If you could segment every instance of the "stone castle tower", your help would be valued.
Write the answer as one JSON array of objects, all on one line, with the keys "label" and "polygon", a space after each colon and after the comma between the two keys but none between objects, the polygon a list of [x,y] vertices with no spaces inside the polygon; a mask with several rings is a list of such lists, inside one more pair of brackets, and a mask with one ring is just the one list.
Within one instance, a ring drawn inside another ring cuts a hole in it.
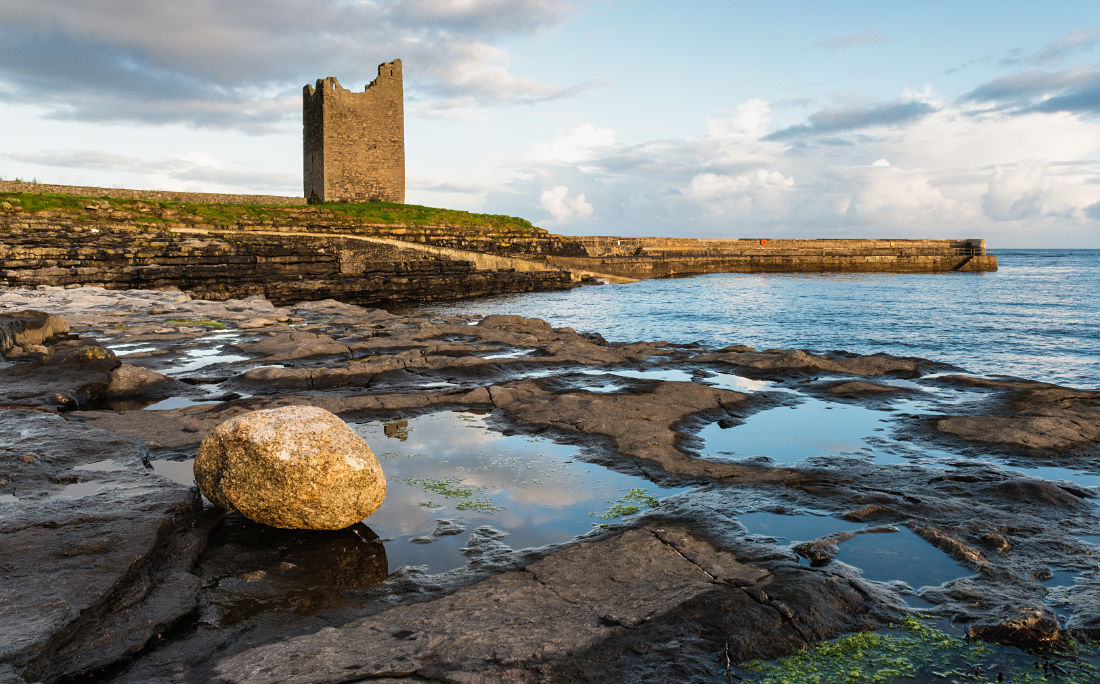
[{"label": "stone castle tower", "polygon": [[365,87],[363,92],[353,92],[342,87],[334,76],[316,80],[316,86],[306,85],[303,91],[303,139],[304,195],[308,201],[383,201],[404,203],[405,190],[402,63],[396,60],[379,65],[377,78]]}]

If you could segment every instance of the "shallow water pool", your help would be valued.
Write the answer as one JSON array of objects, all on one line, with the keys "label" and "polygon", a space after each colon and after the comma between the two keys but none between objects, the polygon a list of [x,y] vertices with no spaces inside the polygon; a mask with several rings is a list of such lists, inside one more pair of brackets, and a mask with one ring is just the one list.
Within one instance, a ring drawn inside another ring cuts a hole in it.
[{"label": "shallow water pool", "polygon": [[406,427],[387,437],[383,422],[351,425],[373,449],[388,477],[387,501],[365,522],[384,540],[391,566],[419,565],[438,572],[465,564],[464,548],[472,530],[485,525],[504,533],[497,541],[518,549],[567,541],[599,524],[651,507],[660,498],[686,489],[660,488],[642,477],[620,473],[576,459],[580,449],[535,436],[505,435],[488,427],[488,416],[451,410],[410,418]]},{"label": "shallow water pool", "polygon": [[[432,573],[462,567],[478,549],[467,549],[472,532],[485,527],[474,537],[520,549],[566,542],[596,526],[650,509],[662,498],[688,489],[660,487],[640,476],[621,473],[577,459],[579,447],[560,444],[538,436],[505,435],[488,426],[488,416],[458,411],[444,411],[401,420],[350,424],[375,452],[387,477],[387,500],[364,523],[383,540],[390,567],[422,566]],[[156,473],[183,484],[193,485],[193,460],[156,459],[151,462]]]},{"label": "shallow water pool", "polygon": [[875,432],[883,430],[891,416],[887,413],[851,404],[832,403],[812,398],[808,398],[800,404],[769,409],[750,416],[743,424],[724,429],[715,424],[707,425],[698,435],[704,442],[702,453],[708,457],[722,460],[767,457],[779,465],[789,466],[808,458],[858,452],[867,447],[867,438]]}]

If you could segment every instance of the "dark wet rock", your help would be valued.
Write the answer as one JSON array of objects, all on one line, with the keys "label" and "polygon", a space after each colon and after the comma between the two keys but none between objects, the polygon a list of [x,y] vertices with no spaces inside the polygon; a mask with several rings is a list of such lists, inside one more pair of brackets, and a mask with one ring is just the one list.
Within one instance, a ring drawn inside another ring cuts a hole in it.
[{"label": "dark wet rock", "polygon": [[848,381],[827,385],[826,391],[837,396],[846,397],[877,396],[910,393],[909,389],[894,386],[858,381]]},{"label": "dark wet rock", "polygon": [[1002,554],[1012,550],[1012,544],[1001,534],[994,532],[988,532],[982,536],[982,541],[985,546],[997,553]]},{"label": "dark wet rock", "polygon": [[759,352],[747,347],[730,347],[717,352],[701,354],[695,357],[695,361],[707,363],[723,363],[740,368],[775,374],[806,374],[822,372],[867,376],[892,375],[902,377],[917,377],[936,369],[952,368],[947,365],[924,359],[912,357],[898,357],[885,354],[864,355],[848,354],[816,355],[802,350],[768,350]]},{"label": "dark wet rock", "polygon": [[839,550],[836,539],[828,536],[797,544],[791,548],[801,556],[810,560],[812,566],[816,567],[826,565],[831,562]]},{"label": "dark wet rock", "polygon": [[111,371],[109,384],[100,397],[108,400],[140,397],[153,399],[171,396],[186,392],[187,387],[184,383],[155,371],[143,367],[123,363]]},{"label": "dark wet rock", "polygon": [[1019,608],[1006,608],[1004,618],[983,621],[970,626],[967,633],[969,637],[1026,648],[1038,648],[1052,643],[1058,639],[1060,630],[1058,618],[1049,606],[1027,606]]},{"label": "dark wet rock", "polygon": [[[634,645],[667,643],[676,629],[685,643],[676,666],[716,672],[718,644],[728,642],[737,658],[769,656],[798,649],[810,639],[877,624],[892,612],[877,602],[869,586],[855,587],[849,581],[800,568],[764,569],[744,567],[730,554],[722,554],[688,529],[643,529],[627,531],[603,540],[575,545],[519,570],[497,575],[432,601],[392,608],[365,619],[216,659],[214,681],[311,681],[343,679],[351,672],[358,678],[395,677],[457,680],[510,678],[521,681],[619,678],[625,673],[639,673],[653,658],[623,669],[622,661],[637,657]],[[755,600],[761,591],[787,607],[787,612]],[[689,540],[682,551],[676,546],[677,538]],[[742,589],[739,582],[758,591]]]},{"label": "dark wet rock", "polygon": [[328,335],[302,331],[275,332],[257,341],[233,344],[233,346],[246,354],[260,356],[271,362],[302,359],[313,357],[347,356],[350,352],[346,345],[338,343]]},{"label": "dark wet rock", "polygon": [[523,332],[552,332],[552,326],[544,320],[511,315],[494,314],[486,316],[477,323],[478,326],[497,328],[505,330]]},{"label": "dark wet rock", "polygon": [[1030,479],[1012,478],[974,488],[986,491],[1005,501],[1056,509],[1061,508],[1078,508],[1087,506],[1086,501],[1079,495],[1069,491],[1064,487],[1046,481]]},{"label": "dark wet rock", "polygon": [[1100,440],[1100,409],[1094,417],[1080,416],[965,416],[947,418],[936,421],[936,426],[940,431],[952,434],[967,440],[1001,444],[1027,449],[1060,449],[1085,443],[1094,443]]},{"label": "dark wet rock", "polygon": [[7,356],[13,352],[19,355],[27,346],[41,346],[45,342],[56,336],[69,332],[69,324],[64,318],[35,310],[23,310],[1,313],[0,318],[0,356]]},{"label": "dark wet rock", "polygon": [[968,415],[955,415],[937,420],[935,426],[937,430],[973,442],[994,444],[1032,452],[1063,452],[1070,450],[1077,455],[1095,455],[1100,453],[1100,392],[1061,387],[1047,383],[1004,377],[985,378],[966,376],[945,376],[936,379],[939,383],[990,390],[993,394],[985,401],[967,411]]},{"label": "dark wet rock", "polygon": [[916,525],[912,527],[913,531],[934,546],[978,571],[988,575],[993,573],[993,569],[987,558],[979,551],[947,532],[932,526],[922,526]]},{"label": "dark wet rock", "polygon": [[121,364],[111,351],[87,340],[73,338],[59,340],[51,339],[46,353],[30,358],[17,360],[0,375],[0,401],[5,403],[54,408],[59,407],[71,408],[84,405],[102,396],[111,384],[111,372]]},{"label": "dark wet rock", "polygon": [[682,436],[675,428],[688,418],[705,412],[726,411],[748,400],[748,395],[690,382],[670,382],[652,383],[645,391],[627,394],[595,394],[584,391],[553,393],[545,389],[536,380],[522,380],[493,386],[488,389],[493,405],[508,412],[525,424],[562,431],[605,436],[611,439],[620,453],[656,463],[665,471],[687,475],[702,475],[718,479],[746,477],[763,481],[795,481],[803,478],[787,470],[708,461],[691,457],[677,447]]},{"label": "dark wet rock", "polygon": [[[431,543],[442,537],[457,535],[465,532],[466,526],[451,520],[440,519],[436,521],[436,526],[430,534],[411,538],[410,541],[414,543],[423,544]],[[477,550],[472,546],[468,544],[467,548],[471,553],[468,555],[473,555]],[[495,534],[492,539],[498,538]]]},{"label": "dark wet rock", "polygon": [[1094,581],[1076,591],[1074,597],[1077,606],[1073,614],[1066,622],[1065,627],[1066,631],[1094,640],[1100,638],[1100,584]]},{"label": "dark wet rock", "polygon": [[254,521],[280,528],[322,530],[342,529],[361,521],[375,511],[385,499],[386,481],[380,465],[369,447],[350,427],[330,412],[311,406],[290,406],[247,413],[222,423],[203,439],[194,463],[195,483],[215,505],[241,514]]},{"label": "dark wet rock", "polygon": [[154,475],[143,463],[144,449],[139,442],[43,412],[7,409],[0,412],[0,430],[6,437],[0,448],[0,462],[15,502],[0,500],[0,592],[6,599],[0,603],[0,661],[29,681],[50,681],[103,667],[141,649],[148,640],[194,608],[199,580],[188,572],[205,540],[205,530],[198,524],[201,505],[196,492]]},{"label": "dark wet rock", "polygon": [[[471,317],[403,316],[328,301],[271,313],[257,301],[209,307],[174,293],[71,294],[32,292],[28,297],[80,297],[79,324],[110,345],[141,342],[157,349],[130,362],[167,367],[182,353],[272,339],[269,346],[248,347],[249,361],[189,377],[187,396],[218,397],[219,403],[163,411],[80,411],[72,414],[89,425],[144,440],[158,462],[192,458],[201,438],[222,422],[253,410],[307,404],[341,414],[346,420],[409,421],[416,440],[415,415],[438,410],[491,410],[493,426],[508,433],[538,433],[579,447],[576,458],[687,491],[662,499],[658,507],[540,549],[522,548],[504,515],[491,527],[456,519],[417,528],[427,542],[470,524],[462,551],[468,564],[440,574],[404,567],[388,577],[383,544],[362,524],[331,534],[269,529],[229,514],[190,573],[202,581],[190,612],[132,659],[98,676],[134,682],[257,678],[362,679],[378,674],[396,678],[574,680],[723,680],[726,648],[733,661],[791,653],[817,640],[894,620],[909,587],[900,582],[862,583],[861,575],[875,576],[875,559],[801,568],[787,541],[749,535],[736,521],[744,511],[827,513],[855,522],[906,524],[932,543],[929,559],[945,551],[980,572],[911,582],[937,615],[958,624],[998,624],[1018,617],[1013,607],[1053,603],[1084,633],[1096,628],[1089,556],[1075,534],[1091,533],[1098,521],[1088,489],[1020,474],[1000,464],[1027,465],[996,442],[966,441],[934,429],[935,419],[982,416],[1071,418],[1089,411],[1090,393],[1009,378],[951,380],[937,374],[919,383],[967,389],[963,394],[911,391],[914,415],[882,414],[894,424],[865,439],[876,457],[823,457],[788,467],[707,460],[697,431],[706,424],[736,425],[791,395],[765,392],[747,395],[692,383],[623,380],[614,394],[587,393],[581,368],[694,371],[735,367],[742,376],[787,379],[787,390],[882,409],[896,396],[882,376],[912,377],[935,367],[919,360],[731,347],[716,352],[694,345],[608,343],[531,319],[504,317],[473,326]],[[231,328],[261,317],[275,322],[284,314],[297,325],[215,337],[199,326],[167,325],[170,319],[214,318]],[[1092,474],[1089,442],[1044,452]],[[1081,572],[1074,586],[1051,590],[1038,581],[1050,567]],[[956,457],[931,467],[918,458],[924,440],[951,450]],[[38,352],[7,368],[60,357],[50,350],[66,340],[55,336]],[[408,550],[408,538],[386,529],[391,560]],[[27,446],[12,464],[30,467],[49,455]],[[485,360],[484,356],[515,349],[534,350],[523,357]],[[11,473],[0,470],[0,504],[8,502]],[[818,538],[819,547],[847,543],[836,534]],[[879,463],[879,448],[907,462]],[[317,344],[335,353],[311,357]],[[233,387],[252,397],[225,395]],[[836,375],[868,375],[838,382]],[[529,371],[549,377],[522,380]]]},{"label": "dark wet rock", "polygon": [[840,515],[841,518],[852,522],[865,522],[879,520],[896,518],[899,514],[890,507],[878,504],[871,504],[859,509],[845,512]]}]

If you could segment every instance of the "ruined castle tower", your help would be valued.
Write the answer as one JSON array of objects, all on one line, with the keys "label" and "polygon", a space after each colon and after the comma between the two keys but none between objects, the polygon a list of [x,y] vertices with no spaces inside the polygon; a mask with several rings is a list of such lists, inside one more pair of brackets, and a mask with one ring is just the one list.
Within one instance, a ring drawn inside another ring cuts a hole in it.
[{"label": "ruined castle tower", "polygon": [[377,78],[365,87],[364,92],[353,92],[342,87],[334,76],[317,80],[316,86],[306,85],[303,91],[303,142],[304,194],[308,201],[383,201],[404,203],[405,192],[402,63],[396,60],[379,65]]}]

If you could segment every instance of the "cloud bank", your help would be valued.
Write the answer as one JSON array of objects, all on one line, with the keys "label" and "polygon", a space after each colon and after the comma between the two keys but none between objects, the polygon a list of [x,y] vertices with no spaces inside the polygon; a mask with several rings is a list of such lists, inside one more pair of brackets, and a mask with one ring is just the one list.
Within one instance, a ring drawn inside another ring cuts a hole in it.
[{"label": "cloud bank", "polygon": [[[811,113],[803,124],[775,127],[770,103],[757,99],[744,102],[727,116],[706,118],[706,135],[696,138],[619,141],[613,128],[590,122],[531,145],[527,160],[533,173],[513,181],[508,192],[489,197],[521,213],[524,197],[574,232],[746,237],[770,235],[976,237],[990,234],[1033,236],[1031,244],[1055,241],[1084,244],[1100,242],[1100,128],[1086,109],[1040,108],[1026,99],[1014,108],[990,109],[986,99],[965,97],[953,104],[941,101],[928,91],[918,95],[906,91],[898,100],[837,106]],[[998,87],[997,94],[1025,91],[1030,95],[1043,91],[1024,77],[1015,88]],[[1048,80],[1048,88],[1074,87],[1088,79],[1069,75]],[[570,208],[570,197],[601,208],[599,214]]]},{"label": "cloud bank", "polygon": [[113,0],[90,2],[0,0],[0,101],[23,102],[31,98],[56,118],[89,121],[129,121],[237,128],[250,133],[264,133],[296,123],[302,85],[328,75],[342,76],[346,83],[374,78],[374,64],[399,56],[409,65],[406,87],[409,101],[430,100],[433,109],[542,102],[578,93],[593,84],[549,84],[511,72],[508,52],[488,42],[503,37],[528,35],[554,27],[583,9],[578,3],[531,0],[376,0],[368,3],[337,0],[267,0],[261,3],[229,3],[207,0],[172,3]]}]

